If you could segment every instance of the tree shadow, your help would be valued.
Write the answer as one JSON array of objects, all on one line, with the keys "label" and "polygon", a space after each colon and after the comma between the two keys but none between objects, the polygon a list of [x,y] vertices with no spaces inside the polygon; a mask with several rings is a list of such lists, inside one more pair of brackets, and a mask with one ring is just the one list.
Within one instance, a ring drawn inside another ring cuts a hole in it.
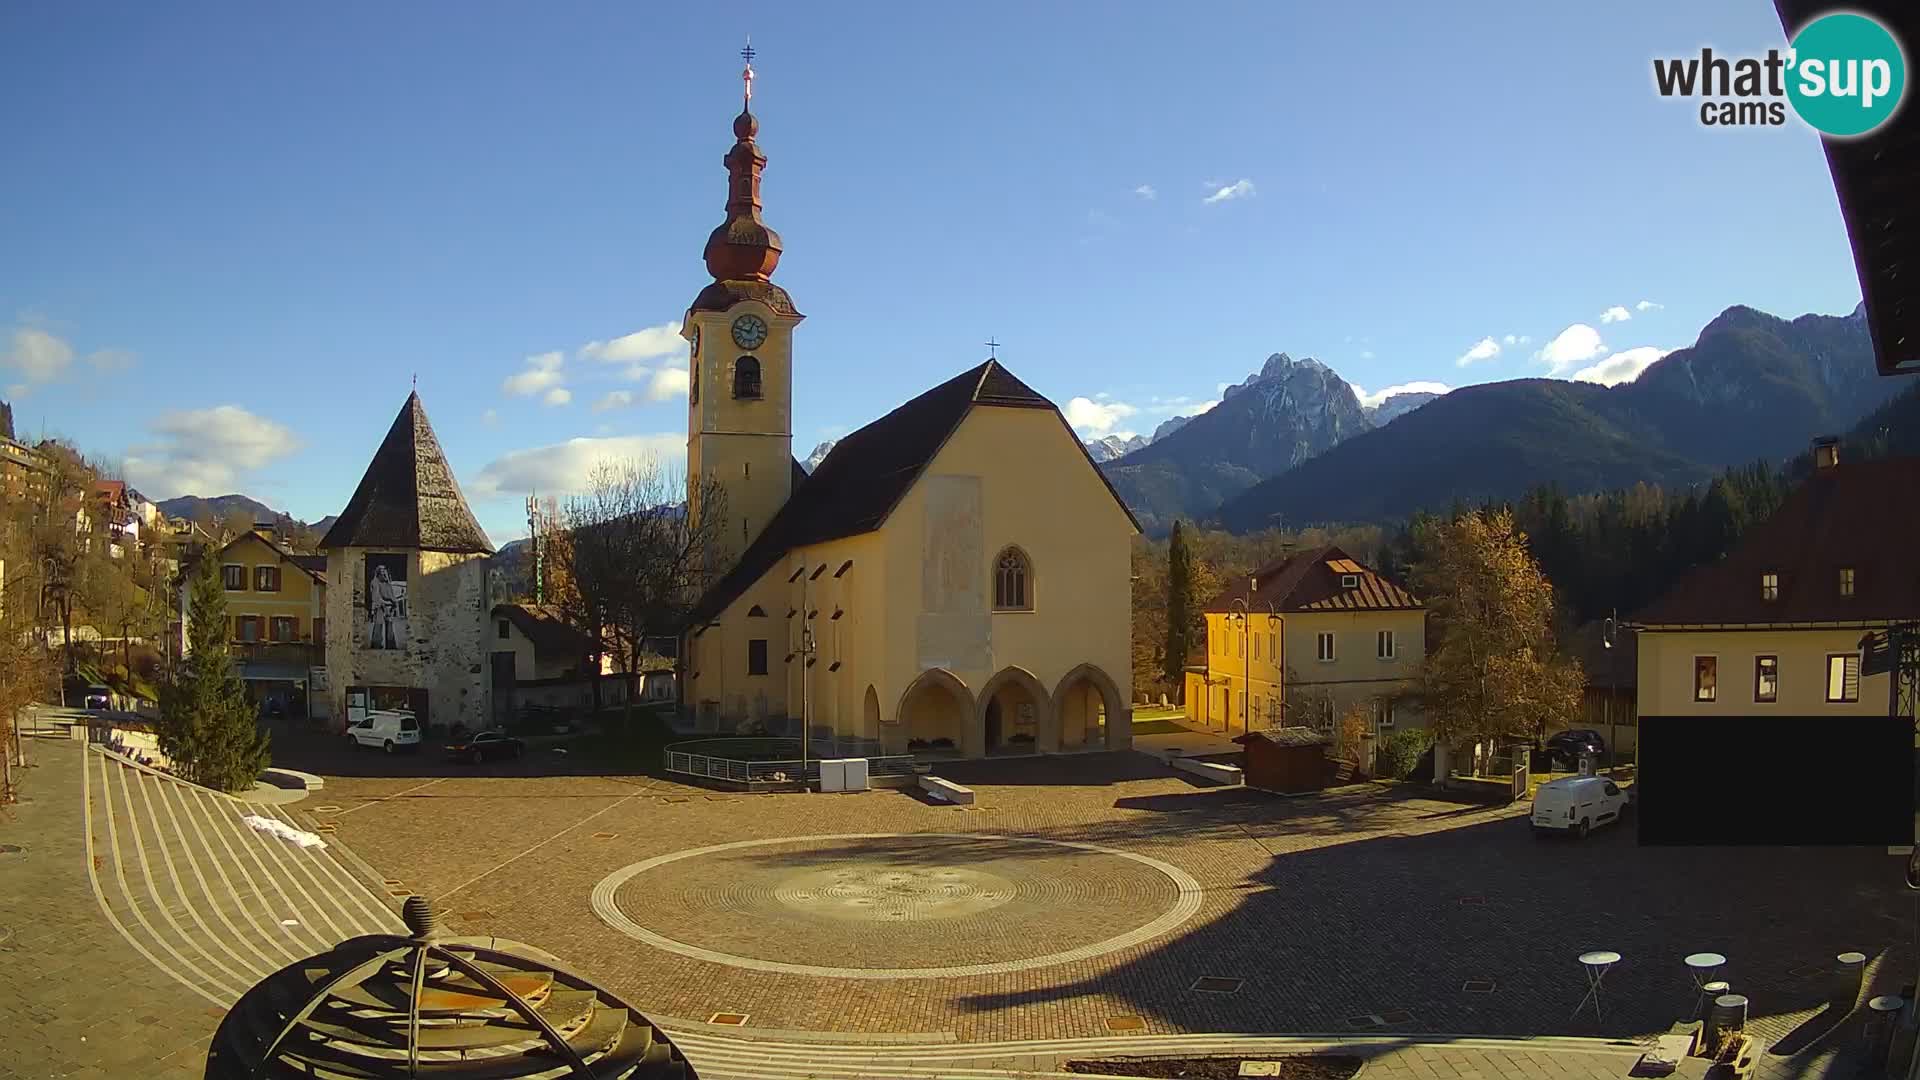
[{"label": "tree shadow", "polygon": [[451,759],[445,752],[445,738],[426,738],[417,750],[387,754],[376,748],[353,746],[345,736],[303,728],[275,727],[272,732],[272,765],[328,777],[433,779],[451,777],[523,777],[586,776],[676,778],[664,770],[663,748],[672,738],[662,730],[652,732],[637,724],[634,732],[606,731],[586,732],[575,735],[526,738],[524,756],[475,762]]}]

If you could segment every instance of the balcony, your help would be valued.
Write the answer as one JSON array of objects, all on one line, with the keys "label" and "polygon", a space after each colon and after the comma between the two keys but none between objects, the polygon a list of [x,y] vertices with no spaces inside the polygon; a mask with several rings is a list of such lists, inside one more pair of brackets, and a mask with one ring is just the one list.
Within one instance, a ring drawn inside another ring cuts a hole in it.
[{"label": "balcony", "polygon": [[307,641],[288,642],[255,641],[251,642],[235,641],[228,644],[229,653],[236,662],[260,664],[286,668],[316,666],[324,663],[324,647]]}]

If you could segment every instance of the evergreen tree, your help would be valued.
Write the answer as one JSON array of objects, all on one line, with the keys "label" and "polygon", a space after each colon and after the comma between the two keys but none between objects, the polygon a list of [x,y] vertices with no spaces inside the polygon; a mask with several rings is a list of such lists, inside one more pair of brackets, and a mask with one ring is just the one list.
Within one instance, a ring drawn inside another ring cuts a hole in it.
[{"label": "evergreen tree", "polygon": [[1166,644],[1161,658],[1164,679],[1180,694],[1184,689],[1184,671],[1190,649],[1193,618],[1193,568],[1183,523],[1176,520],[1169,543],[1166,618]]},{"label": "evergreen tree", "polygon": [[161,751],[170,759],[177,774],[190,781],[227,792],[247,789],[270,761],[269,737],[256,723],[255,712],[227,650],[227,609],[218,561],[204,554],[194,567],[190,581],[190,623],[187,655],[177,667],[171,682],[163,688],[158,733]]}]

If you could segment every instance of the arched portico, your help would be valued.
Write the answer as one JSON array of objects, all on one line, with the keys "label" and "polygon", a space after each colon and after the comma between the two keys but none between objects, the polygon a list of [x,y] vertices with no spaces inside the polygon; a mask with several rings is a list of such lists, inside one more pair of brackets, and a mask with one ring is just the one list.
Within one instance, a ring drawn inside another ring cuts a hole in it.
[{"label": "arched portico", "polygon": [[983,686],[977,700],[974,727],[975,743],[969,747],[969,756],[999,753],[1050,752],[1057,745],[1050,698],[1043,684],[1027,669],[1010,665],[992,676]]},{"label": "arched portico", "polygon": [[887,753],[946,753],[974,755],[979,752],[973,745],[974,696],[962,680],[946,668],[932,668],[924,671],[911,682],[898,702],[895,722],[883,741]]},{"label": "arched portico", "polygon": [[1053,723],[1060,750],[1101,748],[1110,750],[1126,749],[1131,746],[1131,710],[1115,682],[1100,668],[1091,664],[1082,664],[1068,672],[1057,685],[1052,698],[1055,715]]},{"label": "arched portico", "polygon": [[882,735],[880,720],[880,709],[877,691],[873,684],[868,684],[863,697],[859,735],[861,740],[879,740]]}]

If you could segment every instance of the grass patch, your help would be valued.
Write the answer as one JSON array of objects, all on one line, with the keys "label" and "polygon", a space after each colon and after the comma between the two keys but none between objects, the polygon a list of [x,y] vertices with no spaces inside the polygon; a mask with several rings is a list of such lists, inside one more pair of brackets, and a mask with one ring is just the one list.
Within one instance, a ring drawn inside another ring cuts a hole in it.
[{"label": "grass patch", "polygon": [[1189,730],[1182,725],[1168,719],[1156,719],[1140,720],[1137,715],[1130,728],[1134,736],[1183,733]]},{"label": "grass patch", "polygon": [[1184,711],[1178,707],[1140,706],[1133,709],[1133,715],[1136,720],[1155,720],[1177,718],[1184,717]]}]

